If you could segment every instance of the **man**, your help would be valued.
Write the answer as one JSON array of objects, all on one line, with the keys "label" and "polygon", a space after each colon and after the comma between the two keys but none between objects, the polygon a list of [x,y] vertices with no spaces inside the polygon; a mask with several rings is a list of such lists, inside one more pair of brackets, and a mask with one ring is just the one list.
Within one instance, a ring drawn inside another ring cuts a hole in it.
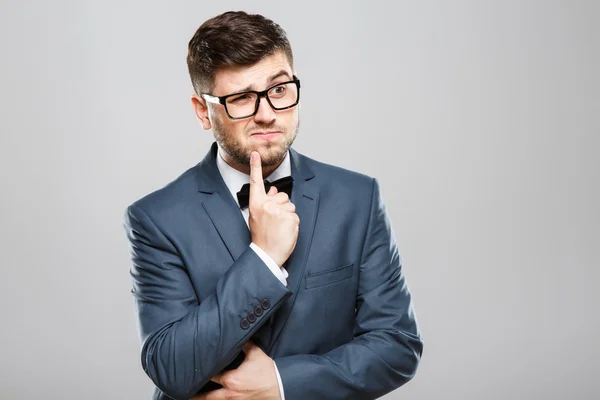
[{"label": "man", "polygon": [[138,320],[143,368],[156,386],[154,399],[274,399],[297,400],[340,399],[376,399],[413,378],[423,346],[389,219],[375,178],[312,160],[291,148],[299,127],[300,80],[295,75],[291,48],[284,31],[275,23],[259,15],[229,11],[203,23],[190,41],[187,62],[195,92],[191,102],[202,128],[212,130],[216,140],[202,161],[165,187],[129,205],[125,215],[125,227],[132,250],[133,293]]}]

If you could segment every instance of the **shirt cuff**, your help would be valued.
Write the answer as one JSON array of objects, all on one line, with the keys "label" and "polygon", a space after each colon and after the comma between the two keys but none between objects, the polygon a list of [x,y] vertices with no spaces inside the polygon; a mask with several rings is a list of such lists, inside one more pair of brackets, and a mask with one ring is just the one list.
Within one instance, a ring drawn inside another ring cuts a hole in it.
[{"label": "shirt cuff", "polygon": [[276,376],[277,378],[280,395],[280,398],[281,400],[285,400],[284,392],[280,375],[276,364],[274,360],[273,360],[275,368]]},{"label": "shirt cuff", "polygon": [[280,281],[284,286],[287,286],[287,282],[286,278],[288,277],[288,273],[284,268],[280,268],[271,257],[258,246],[252,242],[250,246],[263,261],[271,271]]}]

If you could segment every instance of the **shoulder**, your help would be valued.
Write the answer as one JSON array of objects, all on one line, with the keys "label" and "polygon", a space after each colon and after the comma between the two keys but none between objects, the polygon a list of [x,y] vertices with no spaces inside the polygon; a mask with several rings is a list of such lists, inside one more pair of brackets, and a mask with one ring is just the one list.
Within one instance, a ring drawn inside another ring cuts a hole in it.
[{"label": "shoulder", "polygon": [[345,198],[350,202],[364,204],[365,202],[370,204],[373,195],[378,189],[378,183],[377,179],[364,173],[339,166],[316,160],[303,154],[298,153],[305,163],[313,172],[315,176],[309,182],[314,185],[318,186],[327,194],[331,194],[335,193],[339,197]]},{"label": "shoulder", "polygon": [[322,174],[330,179],[339,180],[346,179],[348,184],[364,184],[371,185],[375,178],[366,174],[353,170],[318,160],[296,151],[296,153],[303,161],[317,176]]},{"label": "shoulder", "polygon": [[197,175],[198,163],[184,172],[170,182],[131,203],[126,209],[126,214],[140,211],[152,217],[164,214],[168,214],[183,204],[193,200],[198,190]]}]

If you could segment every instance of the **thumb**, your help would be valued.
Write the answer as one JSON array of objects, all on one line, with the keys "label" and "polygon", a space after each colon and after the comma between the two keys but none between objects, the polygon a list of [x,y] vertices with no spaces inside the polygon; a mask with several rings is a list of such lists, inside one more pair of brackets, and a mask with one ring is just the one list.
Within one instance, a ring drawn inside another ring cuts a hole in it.
[{"label": "thumb", "polygon": [[248,355],[249,353],[250,352],[258,346],[255,344],[250,340],[243,344],[242,349],[245,354]]},{"label": "thumb", "polygon": [[223,384],[223,380],[224,376],[225,373],[219,373],[217,374],[211,378],[210,377],[210,381],[212,381],[221,385],[224,386]]}]

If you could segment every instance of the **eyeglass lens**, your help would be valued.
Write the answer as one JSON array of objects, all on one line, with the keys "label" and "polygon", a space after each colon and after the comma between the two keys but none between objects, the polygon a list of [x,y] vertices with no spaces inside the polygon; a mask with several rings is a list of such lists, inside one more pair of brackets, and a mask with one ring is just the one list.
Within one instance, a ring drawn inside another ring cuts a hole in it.
[{"label": "eyeglass lens", "polygon": [[[243,93],[239,95],[226,98],[226,104],[227,110],[231,117],[236,118],[240,118],[253,115],[256,111],[258,106],[256,93]],[[276,86],[270,89],[267,95],[274,109],[283,109],[291,106],[298,100],[298,89],[296,84],[294,82]]]}]

